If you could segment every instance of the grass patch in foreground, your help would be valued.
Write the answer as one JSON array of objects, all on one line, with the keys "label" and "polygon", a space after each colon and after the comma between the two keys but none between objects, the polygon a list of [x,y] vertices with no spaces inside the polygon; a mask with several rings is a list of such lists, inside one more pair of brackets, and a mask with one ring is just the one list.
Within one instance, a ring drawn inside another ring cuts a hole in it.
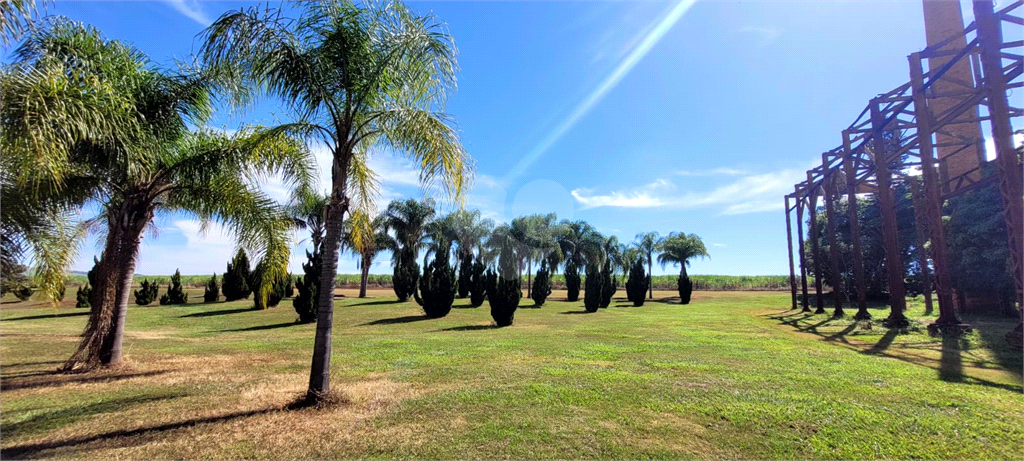
[{"label": "grass patch in foreground", "polygon": [[370,299],[343,299],[336,305],[332,371],[334,390],[344,397],[340,404],[321,409],[286,409],[305,391],[315,326],[295,324],[289,299],[270,311],[248,311],[251,301],[167,307],[129,307],[126,344],[127,368],[82,375],[57,375],[52,372],[73,351],[87,317],[71,309],[28,309],[6,304],[0,310],[0,418],[3,458],[134,458],[138,459],[245,458],[751,458],[755,459],[852,458],[1019,459],[1024,433],[1021,393],[1021,355],[997,341],[1014,323],[1000,319],[972,319],[979,332],[956,341],[929,338],[920,331],[901,334],[847,320],[788,311],[789,293],[696,292],[692,305],[675,305],[670,292],[654,293],[660,300],[635,309],[619,298],[596,314],[582,314],[582,302],[566,303],[560,291],[541,309],[519,309],[514,327],[494,329],[486,306],[471,310],[462,299],[445,319],[427,320],[415,303],[398,303],[383,289]]}]

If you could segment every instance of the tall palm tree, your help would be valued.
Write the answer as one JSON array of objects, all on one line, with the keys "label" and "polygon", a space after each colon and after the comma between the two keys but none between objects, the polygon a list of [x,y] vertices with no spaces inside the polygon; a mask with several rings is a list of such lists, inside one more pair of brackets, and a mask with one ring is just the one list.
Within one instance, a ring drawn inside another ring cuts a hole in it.
[{"label": "tall palm tree", "polygon": [[348,221],[353,229],[348,233],[346,240],[353,254],[360,258],[359,263],[361,275],[359,298],[365,298],[367,286],[369,271],[374,259],[380,252],[387,251],[395,252],[394,240],[387,234],[387,227],[384,215],[371,217],[361,210],[355,210]]},{"label": "tall palm tree", "polygon": [[[585,221],[562,221],[555,232],[558,245],[564,258],[564,270],[567,280],[567,286],[572,276],[578,276],[581,269],[585,268],[588,263],[601,264],[604,257],[603,246],[606,240],[594,227]],[[576,301],[576,299],[569,299],[569,301]],[[570,287],[570,292],[574,291]]]},{"label": "tall palm tree", "polygon": [[[648,232],[646,233],[638,233],[634,244],[645,258],[648,266],[648,275],[652,274],[654,254],[659,251],[663,240],[657,232]],[[649,288],[649,299],[653,299],[653,282]]]},{"label": "tall palm tree", "polygon": [[[486,237],[490,234],[494,227],[493,221],[481,218],[481,212],[477,210],[468,210],[463,208],[454,211],[435,221],[435,225],[428,233],[442,235],[441,240],[456,244],[455,256],[459,264],[459,277],[458,296],[463,299],[469,295],[469,280],[475,251],[482,255],[483,251],[482,246]],[[432,240],[437,241],[437,237],[433,235]]]},{"label": "tall palm tree", "polygon": [[[235,101],[244,102],[252,96],[246,87],[281,98],[301,120],[291,127],[325,143],[332,153],[332,176],[331,199],[325,214],[327,226],[322,280],[335,281],[342,222],[352,199],[352,189],[364,188],[362,209],[371,210],[373,176],[365,160],[370,148],[386,148],[410,157],[421,167],[421,181],[429,185],[437,184],[452,198],[461,197],[472,175],[471,161],[464,150],[451,118],[442,112],[448,92],[455,89],[457,66],[455,44],[443,25],[431,15],[417,15],[398,2],[356,4],[343,0],[329,0],[300,3],[298,19],[287,18],[280,10],[268,6],[226,13],[206,30],[201,54],[204,62],[238,82]],[[312,402],[323,398],[329,391],[333,306],[332,285],[319,290],[317,329],[307,395]]]},{"label": "tall palm tree", "polygon": [[288,214],[291,218],[293,224],[296,228],[308,230],[310,236],[309,240],[315,251],[320,251],[325,234],[324,211],[329,201],[329,195],[309,192],[304,192],[295,199],[286,209]]},{"label": "tall palm tree", "polygon": [[[80,138],[69,140],[67,152],[59,152],[44,180],[59,182],[60,194],[96,204],[101,210],[97,220],[105,223],[105,248],[97,266],[91,302],[93,309],[80,347],[64,366],[66,370],[90,369],[98,365],[115,365],[120,362],[128,298],[143,236],[157,212],[172,212],[195,216],[204,223],[219,222],[234,230],[241,244],[263,253],[272,270],[267,271],[268,277],[282,274],[288,257],[286,225],[275,202],[258,190],[256,180],[277,173],[305,188],[312,177],[311,159],[304,145],[282,134],[258,128],[244,128],[233,136],[207,131],[190,131],[188,124],[203,126],[212,109],[212,85],[202,75],[189,72],[174,74],[157,71],[139,51],[106,40],[97,30],[67,21],[58,21],[38,30],[16,53],[17,72],[28,72],[58,68],[80,80],[85,73],[94,86],[109,86],[121,94],[134,123],[122,133],[86,130]],[[26,161],[47,153],[27,149],[15,153]],[[15,114],[32,117],[33,113],[26,110]],[[57,104],[52,111],[59,112],[65,108]]]},{"label": "tall palm tree", "polygon": [[679,265],[681,269],[680,273],[680,277],[687,277],[686,267],[689,265],[689,260],[698,257],[704,258],[706,257],[710,258],[706,248],[700,237],[695,234],[676,233],[674,232],[662,240],[661,245],[660,253],[657,259],[663,268],[668,264]]}]

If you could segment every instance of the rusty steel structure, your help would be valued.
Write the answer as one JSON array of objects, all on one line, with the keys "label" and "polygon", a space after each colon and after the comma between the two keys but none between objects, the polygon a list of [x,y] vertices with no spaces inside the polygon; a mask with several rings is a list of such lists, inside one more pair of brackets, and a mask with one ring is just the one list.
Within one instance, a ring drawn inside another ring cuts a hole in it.
[{"label": "rusty steel structure", "polygon": [[[923,0],[929,47],[908,56],[910,81],[872,99],[853,123],[841,133],[841,145],[822,154],[822,164],[807,172],[807,180],[800,183],[785,198],[793,310],[799,302],[808,312],[807,264],[813,265],[817,312],[823,312],[822,269],[837,275],[830,291],[836,316],[842,316],[844,294],[835,228],[835,202],[847,200],[853,257],[852,268],[858,310],[854,319],[870,319],[867,311],[860,224],[857,218],[857,194],[874,194],[879,205],[891,312],[885,323],[895,327],[906,326],[905,307],[904,263],[898,239],[894,186],[902,183],[910,186],[917,234],[915,260],[924,273],[926,311],[931,312],[933,303],[929,287],[934,284],[939,316],[929,329],[932,334],[963,331],[968,328],[959,318],[952,290],[949,255],[942,223],[942,201],[998,180],[1003,205],[1018,309],[1024,306],[1024,191],[1021,184],[1024,171],[1013,146],[1011,118],[1024,115],[1024,110],[1009,105],[1008,92],[1024,87],[1022,54],[1023,40],[1004,40],[1002,27],[1019,28],[1024,22],[1018,15],[1024,2],[1019,0],[996,12],[990,0],[972,1],[975,20],[964,28],[958,1]],[[810,214],[811,235],[818,236],[816,218],[819,199],[824,202],[831,267],[822,267],[818,238],[811,239],[809,250],[804,247],[803,218]],[[983,122],[987,122],[995,148],[997,175],[986,177],[980,173],[984,158]],[[791,212],[797,211],[798,265],[793,264]],[[797,276],[802,284],[802,296],[797,294]]]}]

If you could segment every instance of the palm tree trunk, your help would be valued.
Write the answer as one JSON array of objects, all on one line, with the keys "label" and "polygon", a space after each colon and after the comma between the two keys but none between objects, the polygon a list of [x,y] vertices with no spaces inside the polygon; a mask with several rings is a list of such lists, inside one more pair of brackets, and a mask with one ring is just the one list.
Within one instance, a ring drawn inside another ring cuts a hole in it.
[{"label": "palm tree trunk", "polygon": [[107,217],[110,224],[105,244],[104,250],[94,270],[96,275],[96,281],[89,300],[91,306],[90,317],[82,336],[83,338],[77,349],[62,367],[63,371],[70,372],[87,371],[101,365],[100,352],[110,330],[117,284],[117,264],[113,262],[118,260],[120,249],[119,244],[121,227],[114,224],[119,221],[119,213]]},{"label": "palm tree trunk", "polygon": [[361,280],[360,285],[359,298],[366,298],[366,292],[368,279],[369,269],[371,262],[369,257],[365,253],[362,257],[361,272]]},{"label": "palm tree trunk", "polygon": [[100,352],[101,363],[106,366],[116,366],[121,362],[123,341],[129,298],[141,243],[145,229],[153,214],[153,210],[137,210],[130,215],[134,218],[129,224],[129,228],[123,231],[122,251],[119,256],[120,260],[116,265],[122,271],[118,275],[118,285],[114,310],[110,330]]},{"label": "palm tree trunk", "polygon": [[[653,262],[651,253],[648,253],[648,276],[652,277],[652,281],[653,280],[652,271],[652,264]],[[652,299],[653,301],[653,282],[649,284],[649,298],[647,299]]]},{"label": "palm tree trunk", "polygon": [[532,259],[528,261],[528,267],[527,272],[528,276],[527,293],[528,298],[532,297]]},{"label": "palm tree trunk", "polygon": [[319,401],[326,397],[330,391],[330,370],[333,318],[333,302],[344,215],[348,207],[348,199],[345,195],[347,183],[348,155],[342,160],[336,151],[332,169],[333,187],[330,201],[325,212],[326,235],[322,243],[323,247],[321,281],[317,303],[318,307],[317,324],[307,398],[311,401]]}]

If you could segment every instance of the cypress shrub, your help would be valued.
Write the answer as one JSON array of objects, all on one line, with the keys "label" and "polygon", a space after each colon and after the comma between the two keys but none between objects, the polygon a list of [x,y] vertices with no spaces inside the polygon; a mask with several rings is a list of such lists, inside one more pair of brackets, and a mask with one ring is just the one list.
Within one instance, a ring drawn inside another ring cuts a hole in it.
[{"label": "cypress shrub", "polygon": [[24,301],[28,300],[32,296],[33,292],[32,288],[27,285],[21,285],[13,290],[15,295],[19,300]]},{"label": "cypress shrub", "polygon": [[[254,309],[261,310],[272,307],[276,307],[285,296],[285,286],[287,283],[287,276],[282,274],[272,278],[264,276],[264,272],[268,270],[262,261],[257,266],[256,270],[251,274],[251,280],[249,284],[254,289]],[[262,283],[269,283],[271,286],[264,306],[262,298],[257,292],[262,289]]]},{"label": "cypress shrub", "polygon": [[586,273],[584,297],[584,307],[587,312],[596,312],[600,307],[603,297],[603,290],[604,284],[601,270],[595,263],[589,263],[586,268]]},{"label": "cypress shrub", "polygon": [[149,304],[156,300],[158,295],[158,283],[151,283],[146,279],[144,279],[139,290],[134,291],[135,302],[137,305],[144,306]]},{"label": "cypress shrub", "polygon": [[415,260],[415,256],[410,252],[404,251],[398,260],[394,270],[393,280],[392,278],[393,289],[398,298],[399,302],[405,302],[416,293],[420,269]]},{"label": "cypress shrub", "polygon": [[469,296],[471,281],[473,273],[474,265],[473,257],[472,253],[467,253],[462,255],[459,266],[458,287],[457,294],[459,299],[463,299]]},{"label": "cypress shrub", "polygon": [[602,295],[600,307],[605,309],[609,306],[612,299],[617,290],[617,278],[612,274],[610,260],[606,260],[601,274],[602,282]]},{"label": "cypress shrub", "polygon": [[687,275],[681,275],[678,279],[678,290],[681,300],[681,304],[689,304],[690,302],[693,289],[693,283]]},{"label": "cypress shrub", "polygon": [[160,305],[173,305],[186,304],[188,295],[184,291],[181,282],[180,272],[176,269],[175,273],[171,276],[171,280],[167,291],[164,295],[160,297]]},{"label": "cypress shrub", "polygon": [[222,281],[222,290],[225,297],[225,301],[233,301],[250,297],[252,290],[249,284],[251,276],[250,264],[247,256],[244,250],[240,249],[232,261],[227,264],[227,271],[223,274]]},{"label": "cypress shrub", "polygon": [[478,257],[472,265],[469,287],[470,305],[475,308],[481,306],[486,298],[487,290],[487,283],[488,279],[485,275],[485,267]]},{"label": "cypress shrub", "polygon": [[286,274],[286,279],[284,287],[284,298],[293,298],[295,289],[294,284],[294,277],[290,272]]},{"label": "cypress shrub", "polygon": [[638,258],[631,267],[628,279],[626,283],[626,288],[628,299],[632,302],[634,306],[638,307],[644,304],[648,289],[650,285],[650,276],[645,274],[643,260]]},{"label": "cypress shrub", "polygon": [[570,302],[578,301],[581,284],[581,280],[578,269],[575,265],[567,264],[565,271],[565,280],[567,292],[567,300]]},{"label": "cypress shrub", "polygon": [[295,284],[298,293],[293,300],[293,306],[296,312],[299,316],[299,322],[304,323],[310,323],[315,322],[317,318],[318,308],[316,304],[319,290],[322,266],[322,258],[319,251],[315,251],[311,254],[307,249],[306,253],[308,262],[301,265],[305,276],[297,278]]},{"label": "cypress shrub", "polygon": [[491,315],[499,328],[513,325],[514,315],[521,297],[521,281],[518,275],[514,256],[511,246],[506,244],[502,248],[499,258],[499,274],[488,270],[487,277],[487,296],[491,309]]},{"label": "cypress shrub", "polygon": [[534,301],[536,306],[542,306],[552,291],[552,284],[549,275],[549,271],[547,267],[546,262],[542,260],[541,265],[534,280],[532,290],[531,296]]},{"label": "cypress shrub", "polygon": [[97,258],[94,255],[94,266],[87,274],[87,284],[83,287],[79,287],[76,293],[76,308],[91,308],[90,300],[92,288],[90,287],[96,285],[96,277],[98,276],[95,272],[99,262]]},{"label": "cypress shrub", "polygon": [[216,274],[213,275],[206,285],[204,293],[204,302],[208,303],[217,302],[220,292],[219,285],[217,281]]},{"label": "cypress shrub", "polygon": [[455,270],[448,265],[448,251],[441,250],[436,252],[434,260],[424,267],[424,271],[418,282],[419,290],[413,294],[417,303],[421,305],[426,315],[431,318],[440,318],[446,316],[451,310],[457,290],[457,284]]}]

